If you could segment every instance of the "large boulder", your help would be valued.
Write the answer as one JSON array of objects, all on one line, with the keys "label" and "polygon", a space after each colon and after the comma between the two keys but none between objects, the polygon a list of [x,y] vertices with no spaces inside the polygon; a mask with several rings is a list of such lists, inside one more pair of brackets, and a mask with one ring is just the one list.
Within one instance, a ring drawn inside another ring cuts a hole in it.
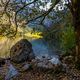
[{"label": "large boulder", "polygon": [[32,44],[26,39],[22,39],[19,41],[14,45],[12,47],[10,51],[10,57],[12,62],[18,63],[22,63],[26,61],[30,61],[35,58],[32,48]]}]

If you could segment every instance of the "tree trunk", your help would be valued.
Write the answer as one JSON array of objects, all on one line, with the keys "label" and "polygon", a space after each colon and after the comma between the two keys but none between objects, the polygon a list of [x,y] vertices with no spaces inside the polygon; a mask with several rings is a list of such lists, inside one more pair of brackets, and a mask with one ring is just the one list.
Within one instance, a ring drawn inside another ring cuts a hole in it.
[{"label": "tree trunk", "polygon": [[76,66],[79,67],[80,67],[80,66],[77,65],[80,65],[80,22],[79,20],[79,24],[77,29],[77,25],[76,23],[75,28],[76,40],[76,49],[75,58]]},{"label": "tree trunk", "polygon": [[73,20],[75,29],[76,41],[76,48],[75,59],[76,65],[79,69],[80,67],[80,0],[76,0],[76,1],[73,5]]}]

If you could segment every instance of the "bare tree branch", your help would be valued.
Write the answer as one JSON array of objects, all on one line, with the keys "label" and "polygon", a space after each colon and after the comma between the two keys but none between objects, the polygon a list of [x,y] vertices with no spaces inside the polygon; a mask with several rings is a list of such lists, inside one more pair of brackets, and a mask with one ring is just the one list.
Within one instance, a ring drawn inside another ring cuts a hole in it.
[{"label": "bare tree branch", "polygon": [[8,5],[10,1],[11,0],[8,0],[5,5],[4,10],[6,12]]},{"label": "bare tree branch", "polygon": [[33,21],[42,17],[44,17],[41,22],[42,23],[47,15],[51,12],[57,3],[55,5],[51,5],[53,6],[47,11],[46,11],[42,14],[41,15],[34,18],[30,20],[28,20],[26,24],[27,24],[32,21]]},{"label": "bare tree branch", "polygon": [[27,4],[26,4],[18,10],[15,12],[15,23],[16,27],[15,34],[12,36],[15,36],[16,35],[18,26],[17,21],[17,14],[27,6],[31,4],[36,2],[37,1],[39,0],[34,0],[34,1]]},{"label": "bare tree branch", "polygon": [[16,14],[22,10],[27,6],[31,4],[36,2],[37,1],[39,0],[34,0],[34,1],[27,4],[26,4],[18,10],[17,9]]},{"label": "bare tree branch", "polygon": [[[15,15],[14,15],[14,22],[16,27],[15,29],[15,32],[14,35],[12,35],[12,37],[15,36],[17,32],[17,28],[18,28],[18,20],[17,19],[18,14],[20,11],[23,11],[24,9],[31,4],[32,4],[38,1],[38,0],[34,0],[35,1],[29,2],[29,3],[23,3],[21,2],[21,4],[23,4],[21,5],[22,7],[19,7],[18,9],[14,9],[13,12],[15,12]],[[60,0],[56,0],[56,2],[54,4],[52,4],[51,8],[47,11],[44,12],[38,16],[35,13],[36,17],[35,17],[27,21],[25,24],[25,25],[28,24],[30,22],[38,19],[37,19],[42,18],[41,23],[43,22],[46,16],[51,12],[57,3],[59,3]],[[11,0],[8,0],[4,6],[4,13],[6,13],[7,16],[9,17],[9,22],[10,22],[10,18],[11,18],[10,13],[7,10],[9,8],[9,6],[11,6],[9,3],[10,3]],[[12,4],[13,6],[12,6],[13,7],[15,8],[16,5],[15,4]],[[1,0],[3,4],[4,4],[3,0]],[[28,17],[27,15],[26,17]],[[18,5],[19,3],[17,4]],[[16,11],[16,10],[18,10]],[[22,1],[22,0],[21,0]],[[14,6],[15,5],[15,6]],[[23,6],[22,5],[23,5]]]}]

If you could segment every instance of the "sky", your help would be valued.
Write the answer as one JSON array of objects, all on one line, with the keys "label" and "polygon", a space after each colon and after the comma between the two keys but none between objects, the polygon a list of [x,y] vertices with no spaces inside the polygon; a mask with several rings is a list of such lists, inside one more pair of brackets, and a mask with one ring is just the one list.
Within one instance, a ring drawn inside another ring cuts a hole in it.
[{"label": "sky", "polygon": [[[61,0],[62,4],[63,5],[57,4],[54,8],[55,10],[57,6],[59,8],[57,9],[61,11],[64,10],[65,6],[65,4],[68,4],[67,0]],[[51,2],[51,0],[50,1],[50,2],[47,3],[45,7],[42,6],[38,7],[42,10],[48,11],[46,10],[50,9],[52,3]],[[44,1],[42,0],[40,1],[44,2],[45,0]]]},{"label": "sky", "polygon": [[45,7],[42,6],[38,7],[42,10],[43,10],[47,11],[50,7],[52,3],[50,2],[48,3],[47,3]]},{"label": "sky", "polygon": [[[44,1],[48,1],[48,3],[43,7],[44,6],[39,6],[40,11],[41,10],[45,10],[46,12],[49,8],[50,9],[52,2],[51,4],[51,0],[41,0],[42,4]],[[61,0],[62,4],[63,5],[57,4],[54,8],[55,10],[57,6],[58,10],[62,11],[62,9],[63,11],[65,7],[64,4],[68,4],[67,0]],[[33,1],[35,0],[21,0],[24,2],[28,3]],[[30,5],[30,7],[32,6],[34,5]],[[18,1],[20,0],[16,0]]]}]

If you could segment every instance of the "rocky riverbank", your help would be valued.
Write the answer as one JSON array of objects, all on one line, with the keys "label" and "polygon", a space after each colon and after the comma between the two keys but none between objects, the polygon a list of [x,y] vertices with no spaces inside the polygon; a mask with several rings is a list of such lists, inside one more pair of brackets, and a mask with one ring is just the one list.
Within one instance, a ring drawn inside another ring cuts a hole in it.
[{"label": "rocky riverbank", "polygon": [[27,40],[25,39],[23,39],[19,41],[14,45],[13,45],[10,51],[10,58],[6,59],[1,58],[0,61],[0,80],[80,80],[80,71],[76,69],[75,68],[73,58],[73,56],[64,56],[62,55],[58,57],[42,56],[41,58],[36,56],[35,55],[32,48],[32,44]]},{"label": "rocky riverbank", "polygon": [[[43,66],[46,64],[46,62],[44,65],[42,65],[40,64],[45,62],[44,61],[45,59],[41,61],[42,60],[37,60],[36,62],[36,60],[31,63],[32,64],[29,68],[28,66],[26,70],[24,70],[21,68],[20,70],[22,69],[22,71],[19,71],[18,70],[18,75],[13,76],[10,80],[80,80],[80,71],[76,69],[75,68],[73,63],[71,62],[70,57],[64,57],[64,59],[62,59],[61,65],[59,64],[55,65],[54,63],[53,67],[45,67],[50,65]],[[8,67],[10,67],[6,64],[1,67],[0,68],[0,80],[6,80],[3,78],[5,78],[7,71],[8,73]],[[20,67],[19,65],[15,65],[18,67],[19,66]],[[69,64],[67,61],[69,61],[70,60]],[[47,64],[51,64],[49,63],[47,63]]]}]

